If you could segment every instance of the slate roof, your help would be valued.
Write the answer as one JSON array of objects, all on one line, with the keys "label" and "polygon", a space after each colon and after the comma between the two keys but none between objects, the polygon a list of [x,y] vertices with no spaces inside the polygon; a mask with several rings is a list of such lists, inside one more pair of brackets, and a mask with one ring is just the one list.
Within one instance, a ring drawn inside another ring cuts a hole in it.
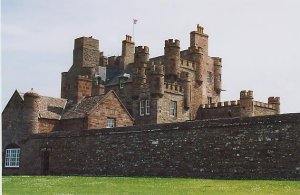
[{"label": "slate roof", "polygon": [[67,101],[66,99],[49,97],[43,96],[41,96],[41,106],[40,110],[39,115],[40,118],[53,119],[60,119]]},{"label": "slate roof", "polygon": [[106,86],[117,85],[119,84],[119,78],[123,76],[124,74],[128,74],[131,76],[126,80],[125,80],[121,83],[125,83],[132,82],[132,68],[133,64],[129,64],[124,72],[120,72],[118,69],[114,68],[108,68],[106,69],[107,73],[107,79],[105,84]]},{"label": "slate roof", "polygon": [[[60,119],[67,101],[66,99],[60,98],[49,97],[45,96],[41,96],[41,105],[39,114],[39,118],[54,119]],[[24,102],[24,94],[26,93],[19,92],[17,91],[20,96]]]},{"label": "slate roof", "polygon": [[86,97],[76,104],[72,103],[71,103],[67,105],[64,113],[61,119],[65,119],[80,118],[84,118],[89,111],[95,107],[98,102],[100,102],[105,95],[99,95],[101,96],[96,96]]}]

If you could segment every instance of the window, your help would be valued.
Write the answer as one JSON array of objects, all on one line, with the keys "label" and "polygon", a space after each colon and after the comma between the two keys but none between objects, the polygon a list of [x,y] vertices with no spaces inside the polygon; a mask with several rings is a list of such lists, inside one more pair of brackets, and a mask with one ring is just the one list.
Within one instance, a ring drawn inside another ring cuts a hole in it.
[{"label": "window", "polygon": [[8,148],[7,150],[6,148],[5,161],[5,167],[19,167],[19,162],[20,152],[20,148]]},{"label": "window", "polygon": [[212,104],[212,97],[207,97],[208,100],[208,104]]},{"label": "window", "polygon": [[145,100],[141,100],[140,103],[140,116],[144,116],[145,110]]},{"label": "window", "polygon": [[150,115],[150,100],[148,99],[146,100],[141,100],[140,103],[140,116],[149,115]]},{"label": "window", "polygon": [[112,118],[107,118],[107,128],[114,128],[116,125],[116,119]]},{"label": "window", "polygon": [[148,100],[145,101],[146,107],[146,113],[144,114],[149,115],[150,115],[150,101]]},{"label": "window", "polygon": [[207,75],[207,81],[208,83],[212,83],[212,72],[209,72],[208,70]]},{"label": "window", "polygon": [[170,104],[170,116],[176,117],[177,113],[177,102],[175,101],[171,101]]},{"label": "window", "polygon": [[120,89],[124,88],[124,84],[120,82],[119,87]]}]

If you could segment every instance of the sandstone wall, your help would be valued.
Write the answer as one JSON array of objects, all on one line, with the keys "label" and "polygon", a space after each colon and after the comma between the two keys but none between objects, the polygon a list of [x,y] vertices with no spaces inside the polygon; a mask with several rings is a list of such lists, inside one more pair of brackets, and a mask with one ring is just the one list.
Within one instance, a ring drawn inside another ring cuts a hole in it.
[{"label": "sandstone wall", "polygon": [[[225,119],[154,125],[84,131],[55,132],[50,134],[34,135],[29,139],[21,143],[21,151],[20,174],[41,174],[41,152],[46,150],[50,151],[49,168],[49,173],[56,175],[98,175],[131,176],[164,176],[212,178],[263,178],[300,179],[300,113],[291,114],[243,118]],[[10,174],[9,170],[3,168],[3,175]],[[4,144],[8,141],[4,139]]]}]

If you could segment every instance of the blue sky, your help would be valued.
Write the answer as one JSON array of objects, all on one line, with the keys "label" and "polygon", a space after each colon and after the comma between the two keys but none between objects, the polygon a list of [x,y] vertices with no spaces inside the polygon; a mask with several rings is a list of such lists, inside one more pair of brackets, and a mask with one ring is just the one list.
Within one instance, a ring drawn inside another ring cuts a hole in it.
[{"label": "blue sky", "polygon": [[72,62],[72,54],[74,39],[81,36],[92,36],[100,40],[100,49],[106,55],[121,55],[121,42],[127,34],[132,34],[132,19],[137,18],[138,22],[135,27],[135,39],[136,45],[146,45],[150,47],[150,53],[152,57],[163,54],[164,39],[175,38],[181,40],[181,49],[187,49],[189,42],[189,32],[195,30],[197,24],[202,25],[209,36],[209,55],[223,57],[223,88],[227,90],[222,95],[222,101],[238,99],[240,90],[247,89],[253,90],[255,99],[259,101],[267,101],[268,96],[281,96],[281,112],[300,112],[300,105],[297,101],[300,96],[300,63],[299,59],[300,43],[300,0],[228,0],[224,1],[216,0],[154,0],[150,1],[134,0],[123,1],[119,0],[53,0],[49,1],[31,0],[1,0],[1,55],[2,109],[4,108],[15,89],[25,92],[33,88],[42,95],[60,97],[60,80],[61,72],[68,70]]}]

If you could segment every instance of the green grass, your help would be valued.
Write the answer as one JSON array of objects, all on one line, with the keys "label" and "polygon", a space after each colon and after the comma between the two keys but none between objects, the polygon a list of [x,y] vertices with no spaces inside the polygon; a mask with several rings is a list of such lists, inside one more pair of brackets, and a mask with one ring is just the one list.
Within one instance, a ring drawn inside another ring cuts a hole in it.
[{"label": "green grass", "polygon": [[262,180],[222,180],[200,179],[170,178],[140,178],[118,177],[95,177],[67,176],[2,176],[2,191],[4,195],[13,194],[13,195],[24,194],[62,194],[66,195],[75,194],[173,194],[240,194],[300,194],[300,181],[284,181]]}]

